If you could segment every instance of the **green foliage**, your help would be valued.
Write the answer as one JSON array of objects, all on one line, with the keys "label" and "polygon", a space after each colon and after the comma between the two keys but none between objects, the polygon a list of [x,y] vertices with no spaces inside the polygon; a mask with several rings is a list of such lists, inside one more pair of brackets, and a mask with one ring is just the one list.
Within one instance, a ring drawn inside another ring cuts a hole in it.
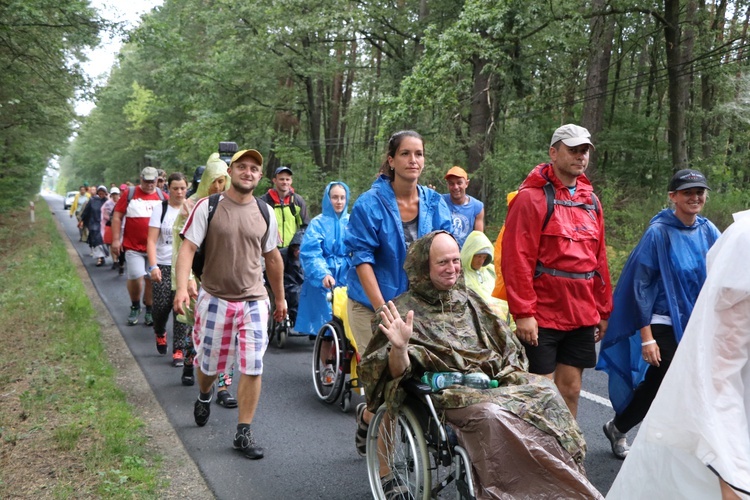
[{"label": "green foliage", "polygon": [[81,50],[98,44],[98,32],[104,25],[87,3],[76,0],[63,0],[52,2],[45,0],[9,0],[0,3],[0,112],[0,213],[27,202],[29,193],[37,192],[49,159],[60,152],[71,133],[75,115],[71,104],[76,91],[85,91],[87,84],[78,62],[81,57]]}]

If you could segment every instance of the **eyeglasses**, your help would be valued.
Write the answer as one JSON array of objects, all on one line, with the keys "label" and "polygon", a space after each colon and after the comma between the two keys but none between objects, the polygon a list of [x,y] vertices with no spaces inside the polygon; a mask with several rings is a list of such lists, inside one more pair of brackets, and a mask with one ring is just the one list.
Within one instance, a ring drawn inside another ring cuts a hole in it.
[{"label": "eyeglasses", "polygon": [[155,184],[156,182],[156,180],[148,180],[142,179],[142,183],[143,182],[147,184]]}]

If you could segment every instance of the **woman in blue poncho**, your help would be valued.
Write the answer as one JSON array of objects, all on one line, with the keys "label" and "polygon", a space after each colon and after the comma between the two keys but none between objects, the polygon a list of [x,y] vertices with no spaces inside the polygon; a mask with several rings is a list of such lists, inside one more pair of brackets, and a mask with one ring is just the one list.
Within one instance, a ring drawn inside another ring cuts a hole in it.
[{"label": "woman in blue poncho", "polygon": [[[346,286],[346,278],[351,261],[344,244],[344,237],[349,218],[347,209],[349,198],[349,188],[345,183],[337,181],[328,184],[324,192],[322,203],[322,213],[312,219],[304,234],[300,251],[300,257],[305,277],[299,297],[299,308],[295,324],[295,331],[315,335],[319,330],[332,316],[331,306],[326,297],[328,292],[335,286]],[[323,372],[324,383],[332,383],[334,375],[332,367]],[[327,350],[323,348],[320,355],[326,354]]]},{"label": "woman in blue poncho", "polygon": [[694,169],[679,170],[672,178],[668,188],[670,201],[675,209],[664,209],[654,217],[639,243],[628,258],[614,293],[614,307],[606,336],[603,341],[597,368],[609,373],[609,396],[616,413],[615,418],[604,425],[604,433],[610,441],[614,456],[624,459],[629,450],[625,434],[643,420],[669,367],[706,277],[706,254],[721,233],[708,219],[699,215],[706,202],[708,186],[704,175]]}]

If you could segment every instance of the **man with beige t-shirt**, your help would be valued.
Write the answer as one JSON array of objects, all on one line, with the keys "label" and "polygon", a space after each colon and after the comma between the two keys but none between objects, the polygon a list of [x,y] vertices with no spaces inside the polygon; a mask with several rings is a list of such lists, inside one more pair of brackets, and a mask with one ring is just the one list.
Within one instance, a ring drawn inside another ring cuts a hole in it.
[{"label": "man with beige t-shirt", "polygon": [[278,228],[274,216],[265,220],[253,191],[261,178],[263,158],[258,151],[250,149],[237,152],[229,163],[230,189],[220,195],[208,225],[210,198],[204,198],[196,203],[181,233],[184,240],[177,258],[176,269],[177,287],[174,303],[175,310],[181,315],[189,304],[188,280],[195,252],[202,246],[205,257],[203,277],[195,305],[195,322],[193,337],[196,353],[197,378],[200,394],[194,406],[194,417],[197,425],[204,426],[209,420],[212,386],[219,372],[226,371],[235,361],[241,375],[238,386],[239,417],[233,447],[251,459],[263,458],[263,450],[256,442],[250,428],[260,395],[263,358],[268,342],[267,325],[270,304],[264,284],[261,258],[264,258],[268,280],[275,297],[275,319],[280,322],[286,315],[283,281],[283,264],[278,248]]}]

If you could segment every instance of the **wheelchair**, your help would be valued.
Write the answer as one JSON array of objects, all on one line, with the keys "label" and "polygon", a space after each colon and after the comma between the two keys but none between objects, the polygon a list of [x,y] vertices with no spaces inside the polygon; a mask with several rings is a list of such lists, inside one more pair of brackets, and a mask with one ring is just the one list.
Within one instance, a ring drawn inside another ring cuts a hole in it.
[{"label": "wheelchair", "polygon": [[274,342],[275,346],[280,349],[284,348],[289,337],[293,336],[308,337],[307,334],[297,332],[293,329],[296,319],[298,308],[301,285],[292,281],[285,275],[284,287],[287,306],[287,314],[281,322],[277,322],[273,317],[275,309],[274,295],[269,284],[266,287],[271,306],[268,322],[268,330],[269,343]]},{"label": "wheelchair", "polygon": [[380,477],[380,462],[385,459],[392,474],[406,485],[412,498],[416,500],[424,500],[451,497],[468,500],[474,500],[476,496],[468,454],[457,442],[455,433],[449,425],[442,422],[432,402],[430,386],[422,383],[416,379],[409,379],[401,384],[407,393],[407,398],[395,415],[390,414],[384,404],[378,409],[369,425],[366,450],[367,470],[373,498],[380,500],[385,499]]},{"label": "wheelchair", "polygon": [[[355,341],[348,326],[346,309],[347,299],[347,287],[336,287],[329,296],[332,306],[333,318],[321,327],[315,340],[312,362],[312,370],[313,384],[317,395],[320,400],[328,404],[333,404],[341,396],[340,407],[343,412],[348,412],[351,407],[351,398],[353,390],[363,394],[357,377],[357,368],[360,358],[357,350]],[[332,384],[324,384],[322,378],[326,365],[332,365],[334,372],[334,379]],[[325,356],[325,361],[321,361],[321,353],[325,350],[329,351]]]}]

